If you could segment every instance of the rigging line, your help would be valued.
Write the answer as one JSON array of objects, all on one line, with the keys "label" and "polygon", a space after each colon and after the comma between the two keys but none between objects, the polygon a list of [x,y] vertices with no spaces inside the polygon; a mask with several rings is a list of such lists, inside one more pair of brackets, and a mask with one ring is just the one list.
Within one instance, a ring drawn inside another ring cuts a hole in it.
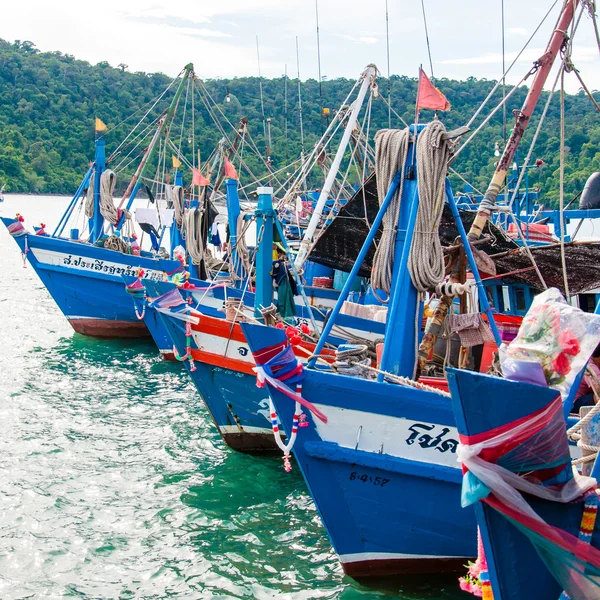
[{"label": "rigging line", "polygon": [[[175,83],[179,78],[183,72],[183,69],[176,78],[174,78],[164,91],[157,97],[152,105],[140,119],[138,122],[125,138],[121,142],[109,157],[109,161],[115,153],[125,144],[128,139],[164,96]],[[150,100],[150,101],[133,113],[128,117],[123,120],[117,125],[112,128],[113,130],[117,127],[124,123],[138,112],[142,110],[149,104],[154,100]]]},{"label": "rigging line", "polygon": [[570,298],[566,266],[565,245],[564,239],[565,235],[564,210],[564,173],[565,151],[565,113],[564,74],[564,65],[560,74],[561,78],[560,101],[560,167],[559,171],[560,175],[560,185],[559,189],[560,193],[560,246],[564,285],[566,297],[568,301]]},{"label": "rigging line", "polygon": [[[233,131],[237,131],[237,127],[233,125],[211,95],[207,88],[203,85],[201,80],[196,78],[195,80],[200,97],[215,124],[227,141],[230,147],[232,146],[231,140],[220,123],[217,120],[213,110],[209,104],[206,98],[210,99],[214,107]],[[252,149],[266,167],[268,168],[267,162],[258,148],[251,135],[249,133],[248,138]],[[248,166],[247,163],[244,163],[247,171],[257,182],[260,182],[262,178],[257,177]]]},{"label": "rigging line", "polygon": [[523,163],[519,177],[509,204],[509,208],[512,208],[518,194],[519,189],[532,156],[535,145],[543,123],[550,105],[555,89],[563,69],[563,67],[561,67],[558,72],[541,115],[524,163]]},{"label": "rigging line", "polygon": [[[554,8],[559,0],[554,0],[554,2],[546,13],[542,20],[509,66],[507,70],[503,73],[503,77],[507,76],[519,59],[523,53],[527,48]],[[502,83],[502,79],[499,79],[492,89],[473,115],[467,124],[469,128],[481,112],[487,103]]]},{"label": "rigging line", "polygon": [[[138,132],[130,141],[128,147],[130,147],[128,153],[124,156],[127,156],[140,145],[140,143],[144,142],[147,135],[150,130],[157,126],[160,120],[160,117],[153,120],[143,129]],[[116,159],[122,155],[123,148],[122,147],[118,150],[115,150],[107,160],[108,164],[112,163]]]},{"label": "rigging line", "polygon": [[600,34],[599,30],[596,16],[595,11],[595,2],[590,2],[588,7],[588,11],[593,23],[595,35],[599,51],[600,51]]},{"label": "rigging line", "polygon": [[303,162],[304,158],[305,149],[304,142],[303,117],[302,112],[301,82],[300,75],[299,49],[298,42],[298,38],[296,35],[296,50],[297,66],[298,88],[298,103],[299,117],[301,144],[301,159]]},{"label": "rigging line", "polygon": [[431,73],[431,78],[433,81],[434,77],[432,59],[428,31],[426,15],[424,3],[424,0],[421,0],[422,11],[425,31],[427,46],[429,60]]},{"label": "rigging line", "polygon": [[388,98],[388,127],[391,128],[392,127],[391,114],[391,86],[390,63],[390,55],[389,32],[389,19],[388,4],[388,0],[386,0],[385,5],[386,34],[386,41],[387,63],[387,70],[388,80],[387,84]]},{"label": "rigging line", "polygon": [[123,165],[134,152],[139,149],[140,145],[148,141],[149,137],[149,133],[154,130],[158,123],[154,122],[148,125],[135,139],[137,140],[135,144],[131,146],[127,154],[123,155],[120,153],[116,156],[120,156],[119,161],[112,168],[113,171],[116,172],[123,170]]},{"label": "rigging line", "polygon": [[[187,110],[188,98],[189,97],[190,81],[188,77],[186,88],[186,93],[183,108],[183,112],[180,133],[179,143],[177,149],[177,158],[181,157],[181,149],[183,138],[184,129]],[[189,161],[186,161],[188,165],[189,167]]]},{"label": "rigging line", "polygon": [[453,162],[456,158],[489,121],[493,116],[511,97],[517,90],[522,83],[529,77],[530,71],[520,80],[506,96],[506,98],[501,101],[475,130],[450,158],[450,162]]},{"label": "rigging line", "polygon": [[449,169],[452,173],[461,179],[464,183],[468,185],[478,194],[482,196],[484,195],[483,192],[482,192],[473,185],[458,172],[452,167],[450,165]]},{"label": "rigging line", "polygon": [[385,98],[382,96],[380,96],[383,101],[389,108],[392,112],[402,123],[405,127],[409,127],[409,125],[401,115],[392,107],[391,108],[391,103]]},{"label": "rigging line", "polygon": [[316,24],[317,51],[318,63],[319,92],[320,116],[321,134],[324,135],[323,120],[323,103],[322,84],[321,65],[320,42],[319,16],[318,13],[318,0],[315,0]]},{"label": "rigging line", "polygon": [[266,120],[265,117],[264,101],[263,94],[262,79],[260,63],[259,44],[259,39],[257,34],[256,39],[257,57],[259,80],[259,89],[260,97],[263,128],[264,143],[267,144]]},{"label": "rigging line", "polygon": [[[320,150],[320,146],[323,145],[323,149],[327,147],[337,132],[343,121],[343,119],[338,117],[332,119],[327,128],[321,137],[313,147],[309,155],[304,161],[299,173],[296,178],[290,192],[297,188],[298,185],[305,180],[308,175],[308,170],[313,168],[313,159],[316,153]],[[353,92],[361,81],[361,77],[355,81],[354,85],[342,103],[342,106],[346,106]],[[325,138],[331,130],[333,130],[327,142],[325,142]]]}]

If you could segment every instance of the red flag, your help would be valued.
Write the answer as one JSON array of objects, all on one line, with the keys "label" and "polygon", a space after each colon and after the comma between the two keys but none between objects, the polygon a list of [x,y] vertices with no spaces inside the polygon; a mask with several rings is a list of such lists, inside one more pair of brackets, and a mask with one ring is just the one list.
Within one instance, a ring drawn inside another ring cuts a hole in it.
[{"label": "red flag", "polygon": [[227,158],[228,157],[224,157],[224,165],[225,177],[229,179],[233,179],[238,180],[238,176],[236,171],[233,165]]},{"label": "red flag", "polygon": [[206,186],[210,183],[208,179],[204,177],[198,169],[194,168],[193,170],[192,185],[199,186]]},{"label": "red flag", "polygon": [[450,104],[442,92],[434,86],[421,67],[419,70],[419,80],[416,106],[417,110],[424,108],[424,109],[428,109],[446,111],[450,110]]}]

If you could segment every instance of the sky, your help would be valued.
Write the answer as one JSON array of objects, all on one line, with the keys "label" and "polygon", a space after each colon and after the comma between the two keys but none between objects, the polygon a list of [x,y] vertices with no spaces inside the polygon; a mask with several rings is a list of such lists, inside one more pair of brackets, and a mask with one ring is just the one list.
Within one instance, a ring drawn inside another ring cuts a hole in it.
[{"label": "sky", "polygon": [[[259,40],[260,70],[264,77],[282,76],[286,70],[292,78],[297,75],[296,42],[298,38],[301,79],[316,78],[318,73],[315,0],[108,0],[89,2],[83,0],[21,0],[4,3],[0,24],[0,38],[10,41],[30,40],[41,50],[57,50],[91,62],[107,61],[112,65],[127,64],[130,71],[163,72],[174,77],[189,61],[194,62],[196,74],[205,78],[259,75],[256,36]],[[434,76],[461,79],[470,77],[498,79],[502,72],[501,0],[424,0],[430,42]],[[367,64],[375,63],[383,75],[387,75],[386,40],[386,0],[318,0],[322,76],[330,79],[338,77],[357,78]],[[390,60],[390,70],[394,74],[417,76],[420,63],[431,73],[420,0],[388,0]],[[508,65],[523,46],[555,0],[504,0],[506,60]],[[600,61],[591,19],[584,14],[575,38],[573,60],[589,88],[600,89]],[[506,80],[516,83],[543,52],[562,4],[559,0],[527,50],[516,64]],[[580,87],[574,75],[567,76],[566,89],[574,93]]]}]

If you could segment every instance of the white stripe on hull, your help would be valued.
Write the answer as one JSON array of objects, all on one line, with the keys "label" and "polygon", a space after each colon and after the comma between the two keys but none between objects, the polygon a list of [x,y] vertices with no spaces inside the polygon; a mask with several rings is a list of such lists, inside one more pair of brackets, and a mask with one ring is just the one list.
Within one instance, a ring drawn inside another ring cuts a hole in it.
[{"label": "white stripe on hull", "polygon": [[459,470],[460,466],[457,460],[456,451],[458,444],[458,433],[456,428],[427,422],[349,409],[315,403],[318,408],[328,416],[328,423],[315,419],[317,431],[322,440],[335,443],[343,447],[421,462],[449,467]]},{"label": "white stripe on hull", "polygon": [[406,560],[429,559],[438,559],[442,560],[447,559],[464,559],[465,561],[470,559],[473,557],[459,556],[433,555],[413,554],[396,553],[374,552],[365,552],[361,553],[356,553],[340,555],[339,558],[342,563],[349,564],[356,562],[383,560]]},{"label": "white stripe on hull", "polygon": [[271,428],[266,428],[251,426],[243,426],[243,428],[235,425],[225,425],[223,426],[218,426],[220,433],[223,434],[249,433],[256,434],[273,435]]}]

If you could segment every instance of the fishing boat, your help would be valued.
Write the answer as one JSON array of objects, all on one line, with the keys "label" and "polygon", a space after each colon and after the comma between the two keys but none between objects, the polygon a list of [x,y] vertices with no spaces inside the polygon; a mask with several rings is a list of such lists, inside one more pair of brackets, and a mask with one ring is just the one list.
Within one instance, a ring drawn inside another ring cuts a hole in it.
[{"label": "fishing boat", "polygon": [[[554,289],[537,297],[517,336],[505,350],[504,378],[452,370],[448,374],[460,443],[458,454],[463,466],[463,506],[474,505],[480,532],[478,557],[461,583],[462,589],[487,598],[519,600],[529,598],[570,598],[577,600],[600,598],[600,525],[596,519],[600,491],[595,478],[583,475],[578,470],[586,459],[582,458],[572,464],[565,420],[571,409],[573,396],[579,385],[580,372],[600,339],[600,303],[594,315],[585,315],[565,302]],[[594,409],[570,431],[586,426],[592,428]],[[588,456],[597,463],[597,452]],[[586,448],[591,449],[592,440],[588,438]],[[591,474],[598,475],[595,464]]]},{"label": "fishing boat", "polygon": [[[459,437],[447,393],[421,385],[414,372],[425,365],[446,320],[436,318],[454,304],[468,268],[477,287],[483,315],[475,305],[449,321],[451,330],[459,333],[463,350],[491,339],[500,347],[501,340],[479,271],[490,264],[476,249],[506,175],[554,59],[565,41],[564,32],[573,18],[576,2],[565,2],[543,59],[537,63],[533,82],[490,185],[466,234],[450,185],[444,182],[454,132],[446,132],[439,121],[405,130],[379,132],[376,139],[378,201],[381,206],[350,272],[349,282],[364,265],[372,241],[379,235],[379,245],[373,260],[372,286],[390,294],[383,353],[376,369],[362,363],[360,347],[339,356],[336,362],[350,370],[350,375],[318,361],[323,345],[320,341],[306,367],[301,369],[292,351],[293,342],[281,350],[284,334],[272,328],[253,324],[241,324],[257,364],[257,381],[269,389],[272,415],[288,434],[287,453],[293,451],[345,572],[354,576],[415,572],[433,572],[455,569],[476,553],[475,514],[471,509],[460,510],[460,472],[455,461]],[[441,254],[434,258],[444,198],[460,232],[460,252],[464,252],[462,278],[455,268],[446,273]],[[423,338],[420,331],[423,295],[434,290],[441,299]],[[448,104],[440,92],[427,84],[427,96],[439,111]],[[322,335],[327,336],[341,306],[340,302],[331,314]],[[298,414],[308,407],[307,428],[297,428]],[[461,351],[461,364],[467,368],[470,350]],[[343,302],[350,289],[348,282],[339,299]],[[598,244],[591,244],[590,251],[597,251]]]},{"label": "fishing boat", "polygon": [[[24,217],[9,218],[3,217],[2,221],[20,248],[24,260],[30,263],[75,331],[81,334],[104,338],[146,336],[148,332],[143,322],[137,319],[131,301],[122,284],[121,275],[134,275],[141,268],[149,279],[161,280],[183,268],[180,261],[162,257],[158,254],[160,234],[154,227],[149,228],[154,247],[152,252],[136,250],[130,211],[137,194],[144,183],[143,176],[153,163],[159,140],[164,139],[172,122],[174,111],[193,69],[190,63],[184,70],[168,110],[157,119],[155,130],[118,207],[114,203],[112,196],[116,177],[106,157],[105,140],[100,134],[107,129],[101,119],[96,119],[95,159],[88,170],[54,232],[48,235],[43,227],[31,232],[24,228]],[[67,235],[62,235],[76,207],[85,204],[88,234],[85,240],[77,228],[72,228]],[[167,211],[162,216],[172,220],[172,211]]]},{"label": "fishing boat", "polygon": [[[191,278],[184,286],[159,295],[164,289],[165,283],[144,282],[145,294],[155,298],[146,305],[145,320],[152,332],[160,327],[166,331],[174,357],[184,361],[191,378],[207,406],[215,423],[225,442],[234,449],[251,453],[272,452],[278,449],[271,431],[272,424],[268,409],[268,395],[254,386],[254,361],[240,327],[240,322],[260,318],[279,319],[279,323],[286,335],[298,340],[297,351],[300,359],[306,359],[315,347],[316,335],[323,326],[326,314],[314,309],[304,294],[304,304],[297,304],[295,315],[285,324],[273,305],[272,260],[271,248],[274,224],[282,231],[272,209],[272,188],[261,188],[257,212],[262,237],[256,253],[256,293],[219,284],[200,282],[196,286]],[[348,335],[368,340],[383,335],[385,324],[345,314],[341,322],[343,328],[327,338],[332,347],[345,342]],[[235,182],[228,182],[228,188],[235,189]],[[298,287],[302,293],[302,284],[298,280]]]}]

